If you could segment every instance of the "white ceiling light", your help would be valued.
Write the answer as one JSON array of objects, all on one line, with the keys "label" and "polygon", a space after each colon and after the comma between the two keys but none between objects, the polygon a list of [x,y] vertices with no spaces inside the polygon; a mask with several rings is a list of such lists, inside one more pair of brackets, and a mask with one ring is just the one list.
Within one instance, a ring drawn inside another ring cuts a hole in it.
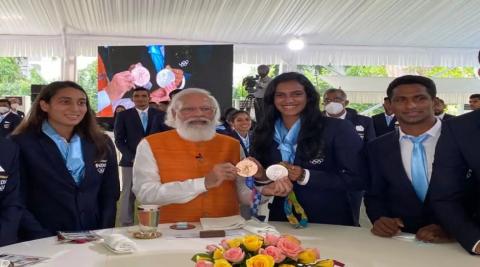
[{"label": "white ceiling light", "polygon": [[303,40],[297,37],[293,39],[291,39],[288,43],[288,48],[292,50],[296,51],[300,50],[304,48],[305,44]]}]

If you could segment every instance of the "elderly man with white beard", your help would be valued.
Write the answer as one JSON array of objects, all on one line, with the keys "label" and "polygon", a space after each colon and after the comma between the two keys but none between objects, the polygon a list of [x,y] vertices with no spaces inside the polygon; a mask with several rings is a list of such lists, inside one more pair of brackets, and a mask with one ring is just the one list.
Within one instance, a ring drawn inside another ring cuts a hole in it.
[{"label": "elderly man with white beard", "polygon": [[231,137],[216,134],[215,128],[220,116],[218,102],[207,90],[192,88],[183,90],[175,96],[168,108],[165,123],[175,129],[148,136],[139,143],[133,168],[133,191],[139,201],[143,204],[155,204],[160,206],[160,223],[169,223],[182,221],[195,222],[204,217],[222,217],[240,214],[239,205],[243,204],[250,205],[252,191],[245,185],[245,178],[237,176],[238,170],[235,166],[244,156],[239,142]]}]

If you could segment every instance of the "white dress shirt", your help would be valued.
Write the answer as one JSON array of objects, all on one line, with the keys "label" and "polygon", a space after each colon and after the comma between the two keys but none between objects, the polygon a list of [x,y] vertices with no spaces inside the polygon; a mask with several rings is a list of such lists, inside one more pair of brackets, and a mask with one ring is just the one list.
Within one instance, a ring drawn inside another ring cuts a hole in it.
[{"label": "white dress shirt", "polygon": [[148,113],[149,107],[145,108],[147,109],[141,110],[135,107],[135,110],[136,108],[138,114],[141,120],[142,116],[142,114],[144,111],[147,115],[147,120],[148,118]]},{"label": "white dress shirt", "polygon": [[[133,167],[133,182],[132,189],[140,203],[145,204],[154,204],[162,206],[170,204],[186,203],[192,200],[201,194],[207,191],[205,187],[205,177],[194,177],[184,181],[161,183],[161,179],[156,161],[147,140],[143,139],[137,147],[137,151]],[[246,185],[245,178],[239,176],[236,180],[238,198],[241,204],[251,204],[251,191]],[[244,151],[240,148],[241,159],[245,158]]]},{"label": "white dress shirt", "polygon": [[[427,161],[427,177],[428,181],[430,181],[432,170],[432,164],[434,159],[435,149],[437,143],[441,133],[441,120],[436,119],[435,125],[426,132],[429,136],[422,144],[424,145]],[[399,140],[402,160],[403,165],[407,175],[411,182],[412,179],[411,172],[411,161],[413,146],[412,142],[406,138],[407,134],[405,134],[399,127],[400,136]]]}]

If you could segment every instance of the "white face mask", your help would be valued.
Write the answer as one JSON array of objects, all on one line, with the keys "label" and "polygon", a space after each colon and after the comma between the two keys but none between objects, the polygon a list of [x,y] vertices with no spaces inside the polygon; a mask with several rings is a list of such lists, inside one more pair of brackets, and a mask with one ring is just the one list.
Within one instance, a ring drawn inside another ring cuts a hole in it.
[{"label": "white face mask", "polygon": [[0,114],[4,114],[8,112],[10,109],[7,107],[1,106],[0,109]]},{"label": "white face mask", "polygon": [[325,106],[325,110],[328,114],[333,115],[337,115],[341,113],[344,109],[343,105],[340,103],[334,102],[330,102]]}]

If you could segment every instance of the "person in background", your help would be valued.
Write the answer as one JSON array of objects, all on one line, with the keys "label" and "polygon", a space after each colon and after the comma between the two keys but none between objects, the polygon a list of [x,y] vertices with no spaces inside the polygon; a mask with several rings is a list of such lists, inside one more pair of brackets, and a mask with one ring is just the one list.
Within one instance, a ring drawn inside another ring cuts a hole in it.
[{"label": "person in background", "polygon": [[476,110],[480,109],[480,94],[471,94],[469,98],[469,103],[471,110]]},{"label": "person in background", "polygon": [[58,231],[78,231],[99,229],[113,227],[115,223],[116,205],[119,195],[119,186],[118,167],[114,145],[106,135],[98,128],[94,114],[84,89],[76,83],[69,81],[56,81],[43,88],[33,104],[29,114],[12,134],[13,141],[18,144],[20,151],[21,196],[26,208],[23,214],[20,231],[21,237],[28,240],[48,236],[56,235]]},{"label": "person in background", "polygon": [[253,139],[251,130],[252,126],[252,121],[250,116],[247,111],[236,110],[232,113],[231,113],[228,119],[228,123],[231,125],[232,130],[230,135],[239,141],[241,145],[246,156],[249,156],[250,145]]},{"label": "person in background", "polygon": [[12,142],[0,136],[0,157],[0,246],[5,246],[17,242],[17,234],[18,228],[23,211],[23,207],[19,197],[19,156],[18,147]]},{"label": "person in background", "polygon": [[7,99],[0,99],[0,136],[5,137],[9,136],[20,123],[22,119],[17,115],[12,112],[11,111],[10,101]]},{"label": "person in background", "polygon": [[170,101],[162,101],[158,103],[158,109],[163,112],[167,112],[166,111],[169,105]]},{"label": "person in background", "polygon": [[341,119],[345,119],[349,121],[353,124],[355,130],[363,141],[366,143],[371,140],[375,138],[375,132],[372,119],[366,116],[359,115],[356,110],[345,107],[349,104],[346,93],[341,89],[332,88],[325,91],[323,97],[323,102],[325,109],[325,116],[330,117]]},{"label": "person in background", "polygon": [[395,130],[396,123],[397,121],[395,115],[392,111],[390,105],[391,105],[389,100],[386,96],[383,103],[384,113],[377,114],[373,116],[372,117],[373,122],[376,136],[378,137],[387,133]]},{"label": "person in background", "polygon": [[16,97],[12,97],[11,99],[10,97],[11,108],[11,112],[23,119],[25,117],[25,113],[20,110],[18,110],[19,106],[20,106],[18,102],[19,102],[17,98]]},{"label": "person in background", "polygon": [[[366,186],[361,172],[363,164],[361,153],[363,143],[349,121],[324,117],[319,109],[320,97],[314,86],[304,75],[294,72],[279,74],[269,83],[264,96],[265,112],[264,117],[255,128],[253,144],[250,149],[250,156],[258,160],[259,172],[255,176],[258,181],[268,181],[264,169],[270,165],[282,163],[288,170],[288,176],[263,186],[260,190],[264,196],[275,196],[271,205],[269,216],[271,221],[288,221],[296,227],[305,227],[307,222],[357,226],[359,217],[359,209],[362,191]],[[295,216],[294,211],[301,217]]]},{"label": "person in background", "polygon": [[445,229],[455,237],[465,250],[471,253],[480,254],[480,223],[478,215],[480,214],[480,159],[479,155],[480,143],[480,109],[451,119],[444,122],[442,134],[438,143],[433,166],[430,195],[432,205],[436,215]]},{"label": "person in background", "polygon": [[220,124],[216,126],[216,131],[221,134],[230,135],[231,135],[232,131],[232,128],[230,123],[228,120],[228,119],[231,115],[232,114],[237,111],[237,109],[233,107],[229,107],[225,109],[224,110],[220,118]]},{"label": "person in background", "polygon": [[222,217],[240,214],[240,204],[250,205],[251,190],[245,185],[245,178],[237,176],[238,169],[234,166],[243,157],[241,147],[238,141],[230,137],[215,132],[215,127],[220,116],[218,103],[208,91],[202,89],[190,88],[182,91],[174,97],[167,111],[166,124],[174,129],[148,136],[139,143],[133,168],[133,190],[139,202],[143,204],[153,204],[160,205],[160,223],[169,223],[181,221],[197,222],[204,217]]},{"label": "person in background", "polygon": [[436,86],[431,79],[420,76],[406,75],[393,80],[388,87],[387,94],[391,103],[391,109],[395,114],[399,123],[399,131],[392,132],[382,135],[367,145],[368,159],[370,170],[370,181],[365,198],[366,211],[373,225],[372,233],[382,237],[391,237],[401,232],[415,233],[418,240],[429,242],[444,242],[449,241],[450,237],[437,221],[433,213],[429,196],[429,184],[436,145],[441,133],[442,122],[434,116],[433,108],[436,95]]},{"label": "person in background", "polygon": [[132,100],[135,106],[118,114],[115,123],[114,129],[115,143],[122,156],[120,163],[122,174],[122,191],[119,208],[119,221],[122,226],[129,226],[134,224],[134,209],[135,197],[131,190],[132,184],[132,168],[138,143],[145,137],[152,133],[152,128],[158,128],[152,124],[162,121],[164,119],[156,119],[156,117],[164,117],[164,113],[154,108],[149,108],[149,103],[150,97],[149,92],[146,88],[138,87],[133,90]]},{"label": "person in background", "polygon": [[270,70],[269,66],[265,65],[259,65],[257,69],[258,75],[257,77],[259,78],[255,86],[255,90],[253,94],[255,98],[255,120],[258,122],[262,117],[264,113],[263,112],[263,100],[265,92],[266,89],[269,83],[271,82],[272,78],[268,76]]},{"label": "person in background", "polygon": [[455,117],[455,116],[444,112],[446,108],[446,106],[443,100],[437,97],[436,97],[434,101],[434,115],[439,119],[443,121],[444,120],[446,120]]}]

